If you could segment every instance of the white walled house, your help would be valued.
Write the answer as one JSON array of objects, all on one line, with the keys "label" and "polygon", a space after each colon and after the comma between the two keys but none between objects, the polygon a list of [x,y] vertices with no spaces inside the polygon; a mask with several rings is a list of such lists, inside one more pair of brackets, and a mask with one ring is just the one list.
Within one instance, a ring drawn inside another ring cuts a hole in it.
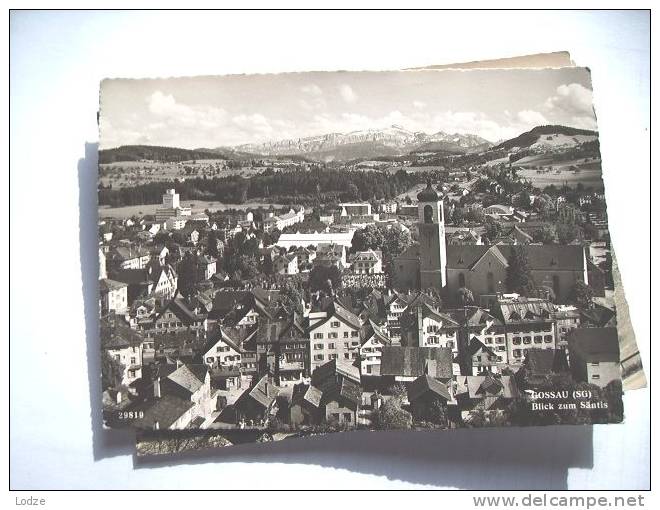
[{"label": "white walled house", "polygon": [[360,366],[360,371],[363,376],[376,376],[380,375],[382,348],[387,345],[391,345],[391,342],[384,329],[377,325],[373,321],[369,320],[362,329],[361,334],[361,342],[359,350]]},{"label": "white walled house", "polygon": [[357,359],[359,353],[361,324],[360,319],[335,301],[326,311],[311,313],[309,317],[310,322],[309,329],[311,371],[328,361],[337,360],[353,362]]}]

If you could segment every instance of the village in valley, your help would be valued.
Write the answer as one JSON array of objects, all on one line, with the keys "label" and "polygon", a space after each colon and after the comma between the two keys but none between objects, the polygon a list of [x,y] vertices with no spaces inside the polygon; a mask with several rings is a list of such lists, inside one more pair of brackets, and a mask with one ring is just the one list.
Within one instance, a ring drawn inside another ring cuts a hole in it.
[{"label": "village in valley", "polygon": [[[124,185],[100,183],[99,272],[104,421],[108,427],[133,427],[143,431],[202,430],[258,439],[353,429],[434,428],[621,422],[621,367],[613,297],[612,260],[602,186],[579,182],[579,174],[599,162],[597,139],[563,127],[539,132],[537,139],[574,136],[569,145],[515,147],[506,143],[466,152],[418,151],[410,156],[326,161],[301,157],[235,155],[232,159],[200,165],[198,154],[165,154],[171,165],[186,168],[185,175]],[[542,185],[533,181],[556,173],[557,163],[577,179]],[[131,168],[157,165],[154,147],[146,159],[134,156]],[[249,176],[221,173],[230,167],[250,169]],[[547,391],[565,392],[559,401],[540,398]],[[127,206],[134,206],[131,215],[118,213]],[[121,165],[121,156],[113,155],[112,166]]]}]

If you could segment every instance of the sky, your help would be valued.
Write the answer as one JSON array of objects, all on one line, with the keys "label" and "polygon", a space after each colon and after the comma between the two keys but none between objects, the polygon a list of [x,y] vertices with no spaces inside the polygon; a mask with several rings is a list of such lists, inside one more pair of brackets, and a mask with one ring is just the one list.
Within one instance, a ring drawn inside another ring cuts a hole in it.
[{"label": "sky", "polygon": [[102,81],[100,101],[100,145],[102,149],[133,144],[154,145],[187,148],[210,148],[371,129],[380,129],[394,125],[413,131],[476,134],[492,142],[512,138],[538,125],[558,124],[588,129],[597,129],[592,103],[591,77],[588,69],[575,67],[558,69],[494,70],[436,70],[369,72],[318,72],[131,80],[127,79],[111,79]]}]

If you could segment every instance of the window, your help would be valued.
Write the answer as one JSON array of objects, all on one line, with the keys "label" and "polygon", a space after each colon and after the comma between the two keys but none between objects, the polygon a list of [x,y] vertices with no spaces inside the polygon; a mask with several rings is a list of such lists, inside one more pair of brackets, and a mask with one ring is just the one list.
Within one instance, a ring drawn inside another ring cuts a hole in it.
[{"label": "window", "polygon": [[314,333],[314,339],[323,339],[323,333]]},{"label": "window", "polygon": [[596,380],[600,379],[600,375],[598,374],[592,374],[591,378],[595,380]]},{"label": "window", "polygon": [[131,357],[131,365],[137,364],[136,363],[136,359],[135,357]]},{"label": "window", "polygon": [[513,337],[513,344],[515,345],[519,345],[521,344],[521,340],[520,337]]},{"label": "window", "polygon": [[487,337],[486,339],[485,337],[485,343],[487,344],[491,344],[493,343],[493,339],[491,337]]},{"label": "window", "polygon": [[338,321],[332,321],[330,325],[332,326],[330,327],[336,328],[340,327],[340,322]]},{"label": "window", "polygon": [[351,414],[349,413],[345,413],[343,414],[344,420],[344,422],[346,422],[350,423],[351,421]]},{"label": "window", "polygon": [[550,343],[554,340],[553,339],[552,335],[547,335],[543,337],[545,338],[544,339],[545,343]]},{"label": "window", "polygon": [[540,336],[534,336],[534,343],[536,344],[538,344],[542,343],[542,337]]},{"label": "window", "polygon": [[349,336],[349,332],[348,331],[344,331],[343,333],[343,337],[346,338],[350,337]]},{"label": "window", "polygon": [[314,356],[314,361],[323,361],[324,359],[324,355],[322,354],[317,354],[315,355]]},{"label": "window", "polygon": [[424,222],[425,223],[433,223],[433,209],[431,205],[426,205],[423,210]]},{"label": "window", "polygon": [[338,354],[331,354],[329,357],[330,360],[333,360],[338,358]]},{"label": "window", "polygon": [[328,349],[335,349],[335,343],[329,343],[328,345]]},{"label": "window", "polygon": [[332,332],[327,334],[329,339],[334,339],[338,338],[338,333],[336,332]]},{"label": "window", "polygon": [[513,352],[514,357],[519,358],[521,357],[521,350],[519,349],[514,349]]},{"label": "window", "polygon": [[454,342],[452,341],[447,341],[446,343],[446,347],[452,349],[453,349],[454,345]]},{"label": "window", "polygon": [[349,348],[349,344],[348,342],[344,342],[344,348],[348,349]]},{"label": "window", "polygon": [[496,340],[497,343],[499,344],[503,344],[504,342],[504,337],[498,337]]},{"label": "window", "polygon": [[351,337],[358,337],[358,331],[351,331]]},{"label": "window", "polygon": [[315,344],[314,345],[314,349],[317,350],[322,350],[323,348],[323,344],[317,344],[319,343]]},{"label": "window", "polygon": [[531,337],[527,336],[526,335],[523,339],[523,343],[527,345],[531,344],[532,342],[532,341]]},{"label": "window", "polygon": [[349,353],[344,353],[344,357],[345,359],[349,359],[350,356]]},{"label": "window", "polygon": [[599,366],[599,362],[591,362],[591,366],[595,366],[595,367]]}]

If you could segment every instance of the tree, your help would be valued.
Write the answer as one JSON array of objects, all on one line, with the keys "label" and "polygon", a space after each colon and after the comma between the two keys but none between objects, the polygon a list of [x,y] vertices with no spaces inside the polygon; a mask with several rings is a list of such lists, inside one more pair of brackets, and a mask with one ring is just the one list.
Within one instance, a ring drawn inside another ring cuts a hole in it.
[{"label": "tree", "polygon": [[512,201],[514,206],[519,207],[524,209],[528,209],[531,205],[531,197],[527,191],[524,190],[514,196]]},{"label": "tree", "polygon": [[571,295],[571,300],[579,307],[583,309],[591,309],[593,306],[593,299],[595,294],[593,288],[581,281],[577,281],[572,290]]},{"label": "tree", "polygon": [[559,223],[556,228],[557,236],[559,243],[563,245],[568,244],[579,238],[580,234],[580,227],[574,224]]},{"label": "tree", "polygon": [[485,236],[491,241],[498,237],[502,231],[502,225],[498,221],[491,220],[486,223],[485,228]]},{"label": "tree", "polygon": [[506,285],[509,292],[514,292],[524,296],[528,296],[534,291],[534,284],[532,276],[526,248],[523,246],[514,246],[512,250],[512,255],[509,261],[509,265],[507,269]]},{"label": "tree", "polygon": [[555,232],[554,228],[550,225],[546,224],[539,229],[533,232],[532,237],[534,242],[538,243],[547,244],[553,244],[555,241]]},{"label": "tree", "polygon": [[191,253],[187,253],[179,265],[178,280],[178,291],[184,298],[189,299],[194,294],[197,274],[195,262]]},{"label": "tree", "polygon": [[217,259],[219,255],[217,243],[217,233],[213,230],[209,230],[207,238],[207,253],[211,256]]},{"label": "tree", "polygon": [[102,378],[102,386],[104,390],[110,388],[118,388],[121,384],[122,378],[123,380],[124,367],[122,363],[111,356],[108,352],[104,350],[102,356],[102,364],[101,368]]},{"label": "tree", "polygon": [[410,413],[402,408],[402,400],[397,397],[392,397],[383,403],[376,413],[374,415],[374,423],[377,428],[382,429],[406,429],[411,427],[412,421],[412,417]]},{"label": "tree", "polygon": [[309,275],[309,289],[311,293],[320,290],[328,294],[341,287],[341,271],[335,266],[328,266],[318,265],[312,269]]},{"label": "tree", "polygon": [[457,300],[460,306],[465,306],[470,305],[474,303],[474,299],[473,294],[471,290],[465,287],[462,287],[457,290]]},{"label": "tree", "polygon": [[454,225],[460,225],[463,221],[465,216],[464,211],[463,209],[459,207],[455,207],[453,210],[452,215],[452,221]]}]

